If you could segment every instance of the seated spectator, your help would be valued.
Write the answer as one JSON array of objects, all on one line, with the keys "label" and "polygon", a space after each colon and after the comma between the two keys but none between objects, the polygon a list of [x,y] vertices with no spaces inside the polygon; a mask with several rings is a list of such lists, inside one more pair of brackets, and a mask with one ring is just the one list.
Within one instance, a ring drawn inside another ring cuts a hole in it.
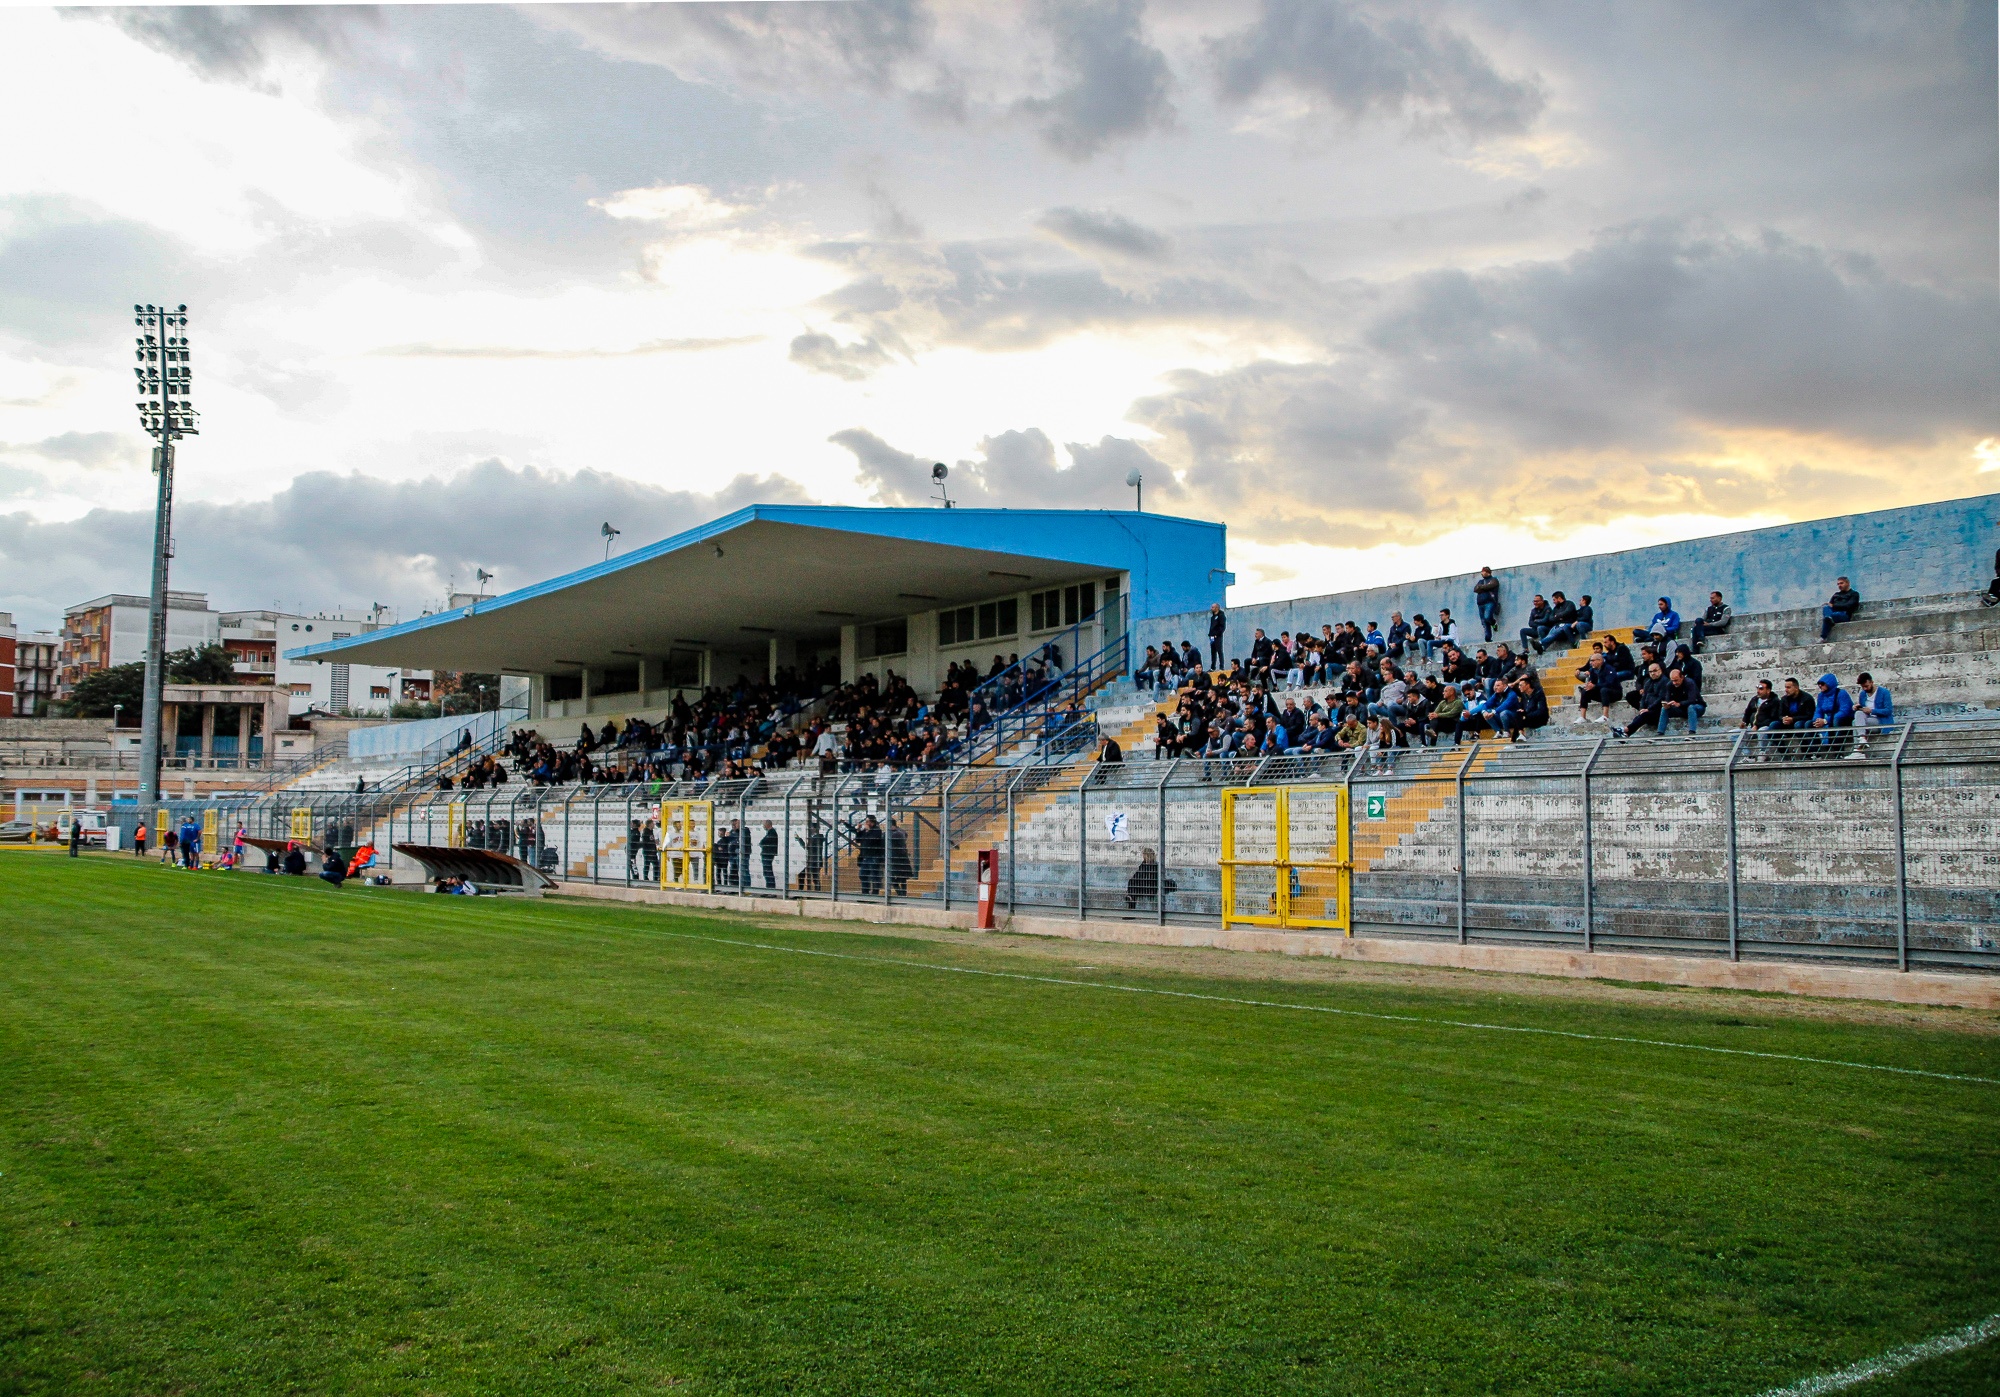
[{"label": "seated spectator", "polygon": [[1525,700],[1517,684],[1500,684],[1495,687],[1492,699],[1484,715],[1487,723],[1497,735],[1503,736],[1510,742],[1518,742],[1524,734],[1527,716]]},{"label": "seated spectator", "polygon": [[1594,702],[1602,707],[1602,720],[1610,721],[1612,706],[1625,696],[1622,682],[1610,667],[1603,650],[1599,646],[1580,674],[1578,724],[1590,722],[1589,708]]},{"label": "seated spectator", "polygon": [[1700,717],[1707,707],[1701,697],[1698,680],[1676,667],[1668,672],[1668,685],[1662,700],[1659,727],[1660,734],[1665,735],[1671,722],[1677,719],[1684,721],[1689,735],[1698,734]]},{"label": "seated spectator", "polygon": [[1631,737],[1643,726],[1650,726],[1664,732],[1663,714],[1669,683],[1666,672],[1661,664],[1656,661],[1649,664],[1645,681],[1629,695],[1628,701],[1639,713],[1625,728],[1613,730],[1625,737]]},{"label": "seated spectator", "polygon": [[1567,600],[1563,591],[1557,590],[1552,593],[1547,626],[1536,636],[1535,647],[1537,654],[1547,649],[1568,647],[1577,643],[1583,637],[1577,628],[1578,607]]},{"label": "seated spectator", "polygon": [[1156,725],[1154,754],[1156,760],[1171,758],[1179,755],[1180,730],[1167,714],[1161,713],[1156,716]]},{"label": "seated spectator", "polygon": [[1692,636],[1693,648],[1699,652],[1706,637],[1710,635],[1726,633],[1733,621],[1733,612],[1725,602],[1721,591],[1712,591],[1709,595],[1709,602],[1702,616],[1694,620]]},{"label": "seated spectator", "polygon": [[1662,596],[1658,600],[1658,609],[1648,626],[1634,631],[1632,637],[1633,642],[1653,641],[1657,644],[1662,644],[1678,635],[1681,628],[1681,620],[1673,608],[1669,597]]},{"label": "seated spectator", "polygon": [[1522,708],[1524,730],[1531,733],[1547,726],[1550,720],[1550,711],[1546,697],[1536,677],[1531,672],[1517,680],[1514,686]]},{"label": "seated spectator", "polygon": [[1527,623],[1518,633],[1523,651],[1532,646],[1539,650],[1538,638],[1549,629],[1551,611],[1549,602],[1538,592],[1533,597]]},{"label": "seated spectator", "polygon": [[1386,642],[1384,653],[1391,658],[1399,660],[1403,657],[1408,642],[1412,634],[1412,628],[1403,618],[1399,611],[1392,611],[1390,626],[1384,638]]},{"label": "seated spectator", "polygon": [[1803,735],[1811,727],[1816,707],[1813,697],[1805,694],[1795,677],[1789,677],[1784,681],[1779,700],[1779,716],[1776,729],[1783,739],[1779,745],[1779,756],[1798,755],[1802,750]]},{"label": "seated spectator", "polygon": [[1994,562],[1994,571],[1995,575],[1985,592],[1980,595],[1980,601],[1983,606],[1989,606],[2000,605],[2000,550],[1996,550]]},{"label": "seated spectator", "polygon": [[1839,623],[1852,620],[1861,606],[1861,597],[1850,585],[1850,580],[1845,576],[1837,578],[1835,590],[1822,610],[1821,638],[1823,643],[1831,640],[1834,626]]},{"label": "seated spectator", "polygon": [[1628,645],[1614,635],[1607,635],[1606,656],[1608,666],[1621,683],[1629,684],[1638,673],[1638,665]]},{"label": "seated spectator", "polygon": [[1461,724],[1466,711],[1466,705],[1460,690],[1455,685],[1447,684],[1442,688],[1442,695],[1427,720],[1432,746],[1448,733],[1455,748],[1461,743]]},{"label": "seated spectator", "polygon": [[1754,745],[1756,759],[1762,760],[1767,757],[1771,747],[1773,731],[1779,726],[1780,702],[1769,680],[1758,680],[1756,692],[1746,705],[1741,726],[1751,735],[1745,741]]},{"label": "seated spectator", "polygon": [[1856,693],[1852,703],[1855,725],[1858,729],[1855,757],[1864,756],[1868,746],[1870,730],[1888,727],[1894,722],[1893,702],[1889,689],[1877,684],[1869,673],[1863,672],[1858,676]]},{"label": "seated spectator", "polygon": [[1436,638],[1430,622],[1423,613],[1416,613],[1411,627],[1409,640],[1412,647],[1421,651],[1423,658],[1426,662],[1430,662],[1436,643]]},{"label": "seated spectator", "polygon": [[1157,902],[1164,894],[1170,894],[1177,889],[1177,883],[1171,878],[1162,879],[1160,866],[1154,850],[1146,847],[1142,852],[1141,861],[1128,880],[1125,898],[1127,910],[1134,910],[1140,901],[1150,899]]},{"label": "seated spectator", "polygon": [[1828,672],[1819,677],[1811,727],[1819,731],[1817,755],[1830,756],[1842,754],[1854,722],[1854,706],[1833,673]]},{"label": "seated spectator", "polygon": [[1377,622],[1371,620],[1367,624],[1367,628],[1362,638],[1363,644],[1367,647],[1371,647],[1376,651],[1378,658],[1387,654],[1387,642]]}]

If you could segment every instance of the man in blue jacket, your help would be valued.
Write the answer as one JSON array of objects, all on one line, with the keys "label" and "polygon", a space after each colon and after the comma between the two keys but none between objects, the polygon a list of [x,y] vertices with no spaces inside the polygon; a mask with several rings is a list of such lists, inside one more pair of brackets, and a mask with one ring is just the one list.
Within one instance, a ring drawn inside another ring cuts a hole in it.
[{"label": "man in blue jacket", "polygon": [[1818,749],[1821,755],[1834,755],[1846,745],[1854,720],[1853,704],[1831,671],[1822,675],[1817,682],[1818,691],[1811,728],[1819,732]]},{"label": "man in blue jacket", "polygon": [[1659,642],[1664,653],[1664,642],[1678,636],[1681,626],[1681,620],[1673,608],[1670,597],[1663,596],[1658,599],[1658,608],[1648,627],[1634,630],[1632,640],[1638,642],[1652,638]]}]

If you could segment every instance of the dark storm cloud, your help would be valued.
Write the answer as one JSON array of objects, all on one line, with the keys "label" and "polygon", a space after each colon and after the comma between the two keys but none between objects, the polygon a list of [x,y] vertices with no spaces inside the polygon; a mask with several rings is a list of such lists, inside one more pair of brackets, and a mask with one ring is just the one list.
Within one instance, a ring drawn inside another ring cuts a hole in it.
[{"label": "dark storm cloud", "polygon": [[1049,210],[1037,220],[1036,226],[1052,238],[1075,251],[1088,255],[1109,253],[1118,256],[1150,261],[1162,260],[1172,251],[1171,239],[1120,214],[1065,207]]},{"label": "dark storm cloud", "polygon": [[[1181,493],[1171,471],[1136,442],[1106,435],[1096,444],[1068,443],[1069,466],[1059,464],[1055,444],[1038,427],[1004,432],[981,441],[977,457],[952,462],[947,484],[954,501],[973,507],[1125,508],[1131,499],[1125,482],[1128,471],[1141,468],[1148,485],[1171,497]],[[932,462],[896,448],[873,433],[856,427],[835,434],[829,439],[855,455],[860,481],[881,504],[918,505],[935,499]]]},{"label": "dark storm cloud", "polygon": [[153,48],[179,58],[205,77],[264,87],[270,65],[293,51],[306,50],[333,57],[343,57],[350,49],[354,29],[379,23],[379,11],[373,6],[268,6],[137,7],[75,12],[104,18]]},{"label": "dark storm cloud", "polygon": [[[382,601],[411,613],[441,599],[448,578],[466,581],[477,566],[496,572],[500,589],[524,585],[601,559],[600,523],[609,520],[636,544],[660,538],[754,502],[805,502],[801,489],[785,478],[738,476],[714,493],[664,489],[603,471],[560,472],[489,461],[454,475],[401,482],[321,471],[302,475],[269,499],[232,504],[186,501],[175,506],[175,586],[208,592],[217,607],[246,608],[271,604],[273,587],[308,605]],[[112,590],[143,590],[148,578],[152,521],[150,512],[95,509],[75,520],[44,523],[22,513],[0,514],[0,576],[7,579],[0,609],[12,609],[25,626],[54,624],[64,606]]]},{"label": "dark storm cloud", "polygon": [[1074,161],[1087,159],[1117,140],[1171,127],[1176,113],[1169,98],[1171,78],[1164,55],[1143,37],[1143,0],[1074,0],[1044,5],[1040,18],[1052,41],[1061,85],[1051,96],[1022,98],[1015,108],[1033,118],[1046,145]]},{"label": "dark storm cloud", "polygon": [[[818,308],[888,353],[906,355],[939,345],[956,345],[996,352],[1028,351],[1077,331],[1142,325],[1246,323],[1279,316],[1278,306],[1224,276],[1203,274],[1163,275],[1131,284],[1115,283],[1096,267],[1078,264],[1037,241],[992,240],[987,242],[922,245],[850,241],[814,245],[809,254],[855,270],[854,280],[819,301]],[[1096,231],[1143,242],[1144,230],[1120,220],[1103,220]]]},{"label": "dark storm cloud", "polygon": [[851,0],[847,3],[733,3],[564,6],[544,12],[547,21],[570,29],[602,50],[624,58],[661,64],[692,80],[710,81],[722,73],[770,90],[791,91],[802,85],[856,84],[880,94],[898,86],[901,65],[924,54],[935,30],[930,11],[920,0]]},{"label": "dark storm cloud", "polygon": [[1524,130],[1542,110],[1547,100],[1535,79],[1503,76],[1469,39],[1453,29],[1403,15],[1379,16],[1343,0],[1263,0],[1261,13],[1252,25],[1210,43],[1219,92],[1226,102],[1243,102],[1274,86],[1285,87],[1350,123],[1373,117],[1407,119],[1420,128],[1444,128],[1475,136]]},{"label": "dark storm cloud", "polygon": [[35,442],[0,444],[0,456],[23,454],[38,457],[47,462],[79,467],[87,470],[113,469],[137,463],[144,459],[144,452],[132,435],[113,432],[84,432],[70,431]]},{"label": "dark storm cloud", "polygon": [[27,197],[0,199],[0,328],[44,346],[118,343],[131,327],[130,305],[157,297],[197,299],[214,284],[208,267],[175,239],[146,224],[107,215],[75,200]]},{"label": "dark storm cloud", "polygon": [[1740,238],[1661,221],[1609,231],[1571,257],[1475,274],[1453,271],[1424,273],[1396,287],[1365,338],[1410,394],[1507,433],[1527,447],[1596,447],[1658,438],[1686,422],[1831,433],[1873,440],[1925,441],[1942,431],[2000,428],[2000,305],[1990,288],[1966,288],[1955,294],[1890,277],[1867,259],[1801,244],[1777,234]]},{"label": "dark storm cloud", "polygon": [[788,356],[792,362],[809,370],[852,381],[863,379],[890,362],[890,357],[875,340],[869,339],[853,344],[842,344],[831,336],[818,332],[806,332],[791,340]]}]

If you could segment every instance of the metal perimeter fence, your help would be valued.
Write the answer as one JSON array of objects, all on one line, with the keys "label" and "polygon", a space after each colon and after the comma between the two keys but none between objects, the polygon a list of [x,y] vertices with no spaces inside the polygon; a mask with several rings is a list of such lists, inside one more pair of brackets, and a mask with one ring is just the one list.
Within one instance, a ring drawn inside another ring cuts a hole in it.
[{"label": "metal perimeter fence", "polygon": [[1734,732],[1623,741],[1549,733],[1519,744],[1484,742],[1373,755],[960,767],[937,771],[785,772],[750,780],[388,793],[279,792],[224,809],[224,827],[284,839],[304,809],[317,845],[373,843],[393,868],[392,844],[457,842],[513,853],[563,881],[657,887],[660,837],[647,834],[663,799],[714,802],[714,891],[747,899],[795,897],[972,907],[978,850],[999,850],[997,902],[1008,914],[1219,925],[1223,910],[1223,790],[1243,787],[1344,788],[1344,831],[1326,831],[1310,859],[1344,864],[1353,929],[1357,934],[1594,949],[1835,960],[1913,968],[2000,972],[2000,722],[1916,723],[1875,730],[1864,749],[1853,730],[1765,737]]}]

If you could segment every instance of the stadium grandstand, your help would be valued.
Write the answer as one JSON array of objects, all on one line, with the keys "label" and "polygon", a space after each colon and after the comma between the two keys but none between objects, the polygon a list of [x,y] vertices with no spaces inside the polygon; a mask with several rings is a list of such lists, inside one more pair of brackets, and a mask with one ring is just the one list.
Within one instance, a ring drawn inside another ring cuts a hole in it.
[{"label": "stadium grandstand", "polygon": [[[377,849],[390,877],[423,877],[394,847],[478,847],[522,861],[563,886],[677,889],[670,896],[776,897],[971,907],[985,863],[1003,916],[1119,920],[1156,939],[1350,935],[1995,971],[2000,953],[2000,496],[1986,496],[1333,595],[1230,608],[1224,526],[1137,512],[756,507],[578,572],[417,621],[291,652],[292,657],[504,673],[516,698],[508,711],[385,729],[401,746],[337,759],[222,813],[260,837],[308,831],[313,842]],[[701,858],[686,857],[693,808],[702,811]]]}]

